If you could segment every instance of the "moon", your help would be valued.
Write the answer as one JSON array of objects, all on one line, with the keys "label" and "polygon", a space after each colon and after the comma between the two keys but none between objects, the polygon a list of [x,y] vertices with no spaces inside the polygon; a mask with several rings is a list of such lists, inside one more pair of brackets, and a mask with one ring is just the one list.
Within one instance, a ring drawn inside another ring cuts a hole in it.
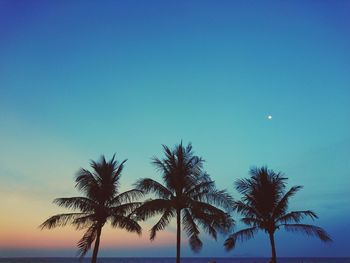
[{"label": "moon", "polygon": [[272,120],[272,115],[268,115],[267,118],[268,120]]}]

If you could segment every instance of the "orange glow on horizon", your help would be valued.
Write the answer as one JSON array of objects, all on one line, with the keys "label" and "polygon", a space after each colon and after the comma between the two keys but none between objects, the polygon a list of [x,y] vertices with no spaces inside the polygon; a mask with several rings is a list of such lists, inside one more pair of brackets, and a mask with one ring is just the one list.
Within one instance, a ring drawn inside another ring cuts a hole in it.
[{"label": "orange glow on horizon", "polygon": [[[39,199],[33,195],[26,195],[22,193],[10,193],[2,196],[2,200],[4,203],[3,211],[10,211],[7,213],[3,213],[0,218],[0,248],[13,249],[19,248],[30,249],[53,249],[76,248],[77,243],[83,235],[84,230],[77,231],[74,227],[69,226],[47,230],[49,229],[40,230],[39,225],[46,219],[55,214],[67,212],[67,210],[58,207],[50,203],[47,199],[51,200],[51,197],[46,199]],[[141,248],[144,247],[156,246],[161,247],[174,245],[176,238],[171,226],[163,231],[159,232],[155,241],[151,242],[149,239],[149,232],[152,222],[142,223],[143,232],[140,237],[134,233],[129,233],[123,230],[111,228],[108,224],[103,229],[101,239],[101,247],[107,248],[114,247],[124,248],[137,247]]]},{"label": "orange glow on horizon", "polygon": [[[9,228],[0,230],[1,239],[0,242],[0,248],[21,248],[32,249],[36,248],[45,249],[54,249],[75,248],[77,243],[83,235],[84,231],[76,231],[73,227],[69,227],[46,230],[41,230],[38,228],[31,229],[20,227],[13,230]],[[149,233],[148,231],[149,227],[145,227],[141,236],[134,233],[129,233],[123,230],[115,229],[108,226],[105,226],[102,233],[101,240],[101,247],[106,248],[111,248],[116,247],[121,248],[138,247],[138,248],[154,246],[162,247],[172,245],[175,243],[175,237],[174,233],[167,231],[159,232],[155,241],[151,242],[149,239]]]}]

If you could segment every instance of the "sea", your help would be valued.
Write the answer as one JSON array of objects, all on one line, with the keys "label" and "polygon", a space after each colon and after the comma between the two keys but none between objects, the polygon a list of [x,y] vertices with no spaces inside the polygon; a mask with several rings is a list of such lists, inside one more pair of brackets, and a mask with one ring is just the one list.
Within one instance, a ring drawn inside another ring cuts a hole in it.
[{"label": "sea", "polygon": [[[236,258],[206,258],[202,257],[198,258],[190,257],[192,258],[182,258],[180,263],[268,263],[271,258]],[[77,258],[46,258],[42,257],[38,258],[0,258],[0,263],[90,263],[90,259],[86,258],[81,261]],[[123,258],[98,258],[98,263],[175,263],[175,258],[150,258],[134,257],[136,258],[128,257]],[[330,258],[296,257],[291,258],[278,258],[278,263],[350,263],[350,258]]]}]

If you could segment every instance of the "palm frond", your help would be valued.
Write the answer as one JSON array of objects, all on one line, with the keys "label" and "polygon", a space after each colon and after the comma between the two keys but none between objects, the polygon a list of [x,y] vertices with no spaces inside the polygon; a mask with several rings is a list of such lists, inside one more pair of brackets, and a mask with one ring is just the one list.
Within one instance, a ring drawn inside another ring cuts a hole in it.
[{"label": "palm frond", "polygon": [[323,229],[319,227],[313,225],[303,224],[282,224],[283,227],[284,225],[284,229],[289,232],[299,232],[304,234],[308,236],[313,236],[319,238],[321,241],[326,242],[331,242],[332,240],[329,234]]},{"label": "palm frond", "polygon": [[[273,213],[279,201],[282,197],[284,193],[285,185],[285,181],[287,178],[283,177],[283,175],[267,169],[267,167],[263,167],[261,168],[252,168],[250,172],[252,176],[248,179],[241,179],[236,182],[236,189],[243,195],[241,199],[242,202],[254,210],[255,214],[256,214],[265,220],[269,220]],[[250,212],[245,209],[242,210],[251,214],[246,216],[251,216],[253,211]]]},{"label": "palm frond", "polygon": [[205,202],[190,200],[188,200],[189,204],[188,205],[192,212],[200,213],[215,214],[225,214],[225,212],[211,204]]},{"label": "palm frond", "polygon": [[241,217],[241,222],[242,222],[247,225],[257,227],[262,227],[264,223],[263,221],[258,218],[252,217],[243,217],[242,219]]},{"label": "palm frond", "polygon": [[[216,229],[220,230],[220,227],[216,221],[212,218],[208,220],[209,219],[201,218],[197,218],[197,219],[201,226],[207,234],[215,240],[217,240],[217,231]],[[225,231],[220,231],[223,232]],[[227,232],[226,230],[225,232]]]},{"label": "palm frond", "polygon": [[170,172],[169,167],[166,162],[156,157],[153,157],[152,160],[152,164],[156,167],[157,171],[161,172],[163,174],[168,174]]},{"label": "palm frond", "polygon": [[173,195],[171,191],[161,184],[154,180],[149,178],[142,178],[144,179],[140,179],[134,184],[137,189],[144,192],[145,193],[152,193],[156,194],[159,198],[170,199]]},{"label": "palm frond", "polygon": [[219,231],[221,233],[227,233],[234,225],[234,220],[230,216],[230,215],[218,208],[209,204],[201,202],[191,202],[190,208],[191,214],[193,218],[200,222],[202,227],[206,230],[207,233],[214,237],[216,236],[216,231]]},{"label": "palm frond", "polygon": [[261,217],[260,213],[255,208],[248,204],[241,201],[234,201],[233,207],[237,212],[249,217],[255,216],[256,217]]},{"label": "palm frond", "polygon": [[236,232],[232,234],[226,239],[224,243],[224,248],[225,246],[226,250],[230,250],[235,248],[237,241],[242,242],[250,239],[254,237],[254,236],[258,230],[258,228],[256,227],[252,227],[250,228],[244,229]]},{"label": "palm frond", "polygon": [[301,220],[307,217],[315,220],[318,216],[311,210],[288,212],[288,201],[303,187],[299,186],[295,186],[285,192],[287,178],[281,173],[276,173],[266,167],[260,168],[252,168],[250,172],[251,177],[248,179],[241,179],[236,182],[236,189],[242,194],[241,201],[234,201],[234,209],[239,213],[243,215],[242,222],[250,227],[250,228],[236,232],[229,237],[225,242],[226,249],[231,249],[235,247],[237,241],[243,241],[253,237],[255,233],[259,228],[266,232],[271,233],[282,227],[291,232],[299,232],[311,236],[315,236],[325,242],[331,241],[330,237],[326,231],[319,227],[311,225],[300,224]]},{"label": "palm frond", "polygon": [[202,176],[203,170],[202,172],[203,164],[204,160],[200,157],[196,156],[193,156],[191,151],[187,152],[186,150],[185,161],[185,166],[186,170],[190,171],[190,174],[193,175],[194,178],[198,178],[198,177]]},{"label": "palm frond", "polygon": [[151,228],[150,233],[150,240],[154,240],[156,236],[157,231],[163,230],[169,223],[171,220],[175,215],[175,211],[171,208],[165,211],[157,223]]},{"label": "palm frond", "polygon": [[198,235],[200,232],[197,225],[196,224],[188,208],[183,210],[183,215],[182,220],[183,228],[185,231],[188,237],[190,237],[193,235]]},{"label": "palm frond", "polygon": [[311,217],[309,218],[314,219],[318,218],[316,214],[313,211],[309,210],[305,210],[307,211],[293,211],[283,215],[280,217],[276,219],[276,222],[285,224],[288,223],[298,223],[303,219],[306,217]]},{"label": "palm frond", "polygon": [[[226,214],[219,209],[216,211],[213,209],[208,210],[207,208],[205,209],[197,203],[196,206],[192,206],[192,208],[187,210],[189,210],[188,219],[189,220],[197,221],[200,225],[205,231],[205,232],[216,240],[217,236],[217,232],[216,230],[217,228],[220,232],[224,232],[227,230],[226,227],[226,221],[227,219]],[[199,235],[199,230],[198,233],[194,233],[194,234]]]},{"label": "palm frond", "polygon": [[91,215],[82,216],[74,219],[71,223],[71,224],[75,226],[77,230],[80,230],[89,227],[97,221],[95,215],[93,214],[89,214]]},{"label": "palm frond", "polygon": [[[86,170],[82,169],[80,175],[76,178],[82,181],[76,183],[80,183],[80,187],[84,187],[84,189],[88,196],[89,197],[95,200],[98,200],[99,203],[103,203],[107,201],[118,192],[120,174],[126,161],[125,159],[120,165],[116,159],[114,154],[112,159],[107,162],[104,156],[102,155],[99,161],[91,161],[90,164],[93,170],[92,173]],[[92,181],[96,181],[94,185],[84,186]]]},{"label": "palm frond", "polygon": [[75,180],[77,189],[83,192],[84,197],[57,198],[53,201],[58,205],[70,209],[78,210],[82,213],[71,213],[56,215],[46,220],[40,227],[42,228],[53,228],[59,226],[64,226],[70,223],[78,229],[82,229],[87,228],[87,230],[82,238],[78,242],[79,254],[82,258],[91,247],[91,245],[100,233],[101,229],[107,220],[111,220],[114,226],[118,226],[132,232],[141,233],[141,227],[132,219],[128,216],[143,203],[133,201],[143,196],[142,191],[135,189],[122,193],[118,195],[119,179],[124,166],[125,160],[119,164],[114,155],[108,163],[103,155],[99,161],[91,161],[92,172],[86,169],[80,169],[77,174]]},{"label": "palm frond", "polygon": [[225,234],[225,235],[229,233],[232,229],[234,225],[234,220],[227,214],[206,214],[208,213],[199,214],[197,213],[194,217],[204,231],[215,240],[217,239],[217,233]]},{"label": "palm frond", "polygon": [[88,198],[82,197],[71,197],[69,198],[60,198],[54,199],[54,203],[61,207],[69,208],[73,209],[77,209],[83,212],[92,212],[96,209],[98,205],[92,200]]},{"label": "palm frond", "polygon": [[186,195],[190,196],[194,196],[200,193],[204,193],[214,189],[215,185],[215,182],[210,180],[211,181],[206,181],[200,182],[192,187],[186,191]]},{"label": "palm frond", "polygon": [[[117,167],[116,164],[113,165],[118,168],[115,169],[113,178],[113,182],[117,181],[120,176],[121,173],[124,167],[124,165],[127,160],[128,159],[123,160]],[[114,159],[114,155],[112,159],[112,160]]]},{"label": "palm frond", "polygon": [[80,258],[83,258],[91,247],[92,244],[96,238],[97,232],[99,225],[96,223],[89,227],[88,229],[83,236],[78,242],[77,244],[78,248],[79,249],[78,254]]},{"label": "palm frond", "polygon": [[131,214],[144,203],[140,202],[132,202],[130,203],[124,203],[124,204],[109,208],[110,213],[108,214],[113,215],[118,215],[127,216]]},{"label": "palm frond", "polygon": [[144,196],[144,195],[143,191],[137,189],[133,189],[131,190],[126,191],[122,193],[121,193],[112,199],[111,204],[114,205],[120,205],[124,203],[127,203],[132,202],[136,200],[138,200]]},{"label": "palm frond", "polygon": [[259,168],[257,167],[251,167],[250,172],[251,178],[254,183],[261,183],[265,180],[269,181],[269,182],[274,184],[277,188],[282,189],[286,188],[285,187],[285,182],[287,179],[281,172],[275,173],[273,170],[269,169],[265,166]]},{"label": "palm frond", "polygon": [[251,185],[252,185],[250,180],[248,179],[239,179],[234,182],[234,185],[237,191],[242,194],[246,194],[247,191],[250,191],[251,187]]},{"label": "palm frond", "polygon": [[198,235],[194,234],[192,235],[191,235],[189,239],[189,243],[191,250],[195,252],[196,253],[198,253],[201,249],[203,245],[203,244]]},{"label": "palm frond", "polygon": [[[165,154],[166,156],[167,157],[163,160],[174,160],[174,155],[172,150],[167,146],[163,144],[162,146]],[[182,145],[182,144],[183,143],[179,144]]]},{"label": "palm frond", "polygon": [[168,209],[173,207],[171,201],[169,200],[159,199],[156,199],[152,200],[148,200],[146,201],[139,207],[134,211],[134,214],[138,220],[146,220],[151,217],[155,215],[163,213]]},{"label": "palm frond", "polygon": [[66,225],[72,222],[76,219],[80,217],[87,215],[86,213],[67,213],[65,214],[59,214],[51,217],[42,223],[39,227],[39,228],[44,229],[44,228],[51,229],[57,227],[61,227]]},{"label": "palm frond", "polygon": [[92,167],[94,171],[93,173],[94,177],[99,184],[101,185],[101,183],[104,179],[106,176],[111,175],[113,174],[115,166],[114,155],[113,158],[109,161],[111,162],[107,162],[104,155],[101,155],[100,160],[98,161],[91,160],[90,162],[90,166]]},{"label": "palm frond", "polygon": [[191,188],[193,184],[197,182],[196,180],[203,175],[202,168],[203,159],[197,156],[193,155],[191,143],[186,147],[184,147],[181,142],[180,144],[175,146],[173,150],[163,144],[164,155],[165,153],[165,158],[161,159],[155,157],[152,162],[156,167],[162,174],[162,177],[165,184],[166,188],[171,189],[171,193],[176,189],[182,192],[187,190]]},{"label": "palm frond", "polygon": [[274,210],[273,215],[274,218],[278,217],[282,215],[287,211],[288,207],[288,203],[289,199],[293,196],[301,189],[302,189],[302,186],[293,186],[281,199]]},{"label": "palm frond", "polygon": [[204,202],[215,205],[216,206],[221,207],[230,212],[233,208],[234,201],[231,195],[227,193],[228,192],[224,190],[220,190],[212,189],[213,190],[201,192],[191,197],[197,201]]},{"label": "palm frond", "polygon": [[114,215],[112,216],[111,217],[111,223],[112,227],[118,227],[122,229],[124,229],[129,232],[135,232],[139,235],[141,235],[142,231],[142,229],[140,225],[134,220],[131,217],[127,216]]},{"label": "palm frond", "polygon": [[89,171],[86,169],[81,168],[77,173],[75,181],[76,181],[76,185],[75,187],[79,190],[83,192],[90,198],[94,198],[97,194],[99,190],[99,186],[97,181],[93,174]]}]

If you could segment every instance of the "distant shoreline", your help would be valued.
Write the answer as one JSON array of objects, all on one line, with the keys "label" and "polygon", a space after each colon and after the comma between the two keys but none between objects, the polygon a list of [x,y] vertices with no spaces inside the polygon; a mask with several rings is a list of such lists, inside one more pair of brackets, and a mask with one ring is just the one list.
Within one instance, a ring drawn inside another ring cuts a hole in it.
[{"label": "distant shoreline", "polygon": [[[191,259],[235,259],[239,260],[240,259],[244,260],[253,259],[270,259],[270,257],[257,257],[251,256],[223,257],[218,256],[218,257],[199,256],[197,257],[182,257],[182,260]],[[70,257],[62,256],[64,257],[56,256],[10,256],[4,257],[0,256],[0,259],[78,259],[78,257]],[[350,259],[350,256],[334,256],[330,257],[314,256],[294,256],[290,257],[277,257],[280,259]],[[99,257],[99,259],[175,259],[175,257],[151,257],[133,256],[135,257],[128,256],[122,257],[124,256],[116,257],[107,256],[103,257]],[[91,257],[85,257],[84,260],[91,259]]]}]

